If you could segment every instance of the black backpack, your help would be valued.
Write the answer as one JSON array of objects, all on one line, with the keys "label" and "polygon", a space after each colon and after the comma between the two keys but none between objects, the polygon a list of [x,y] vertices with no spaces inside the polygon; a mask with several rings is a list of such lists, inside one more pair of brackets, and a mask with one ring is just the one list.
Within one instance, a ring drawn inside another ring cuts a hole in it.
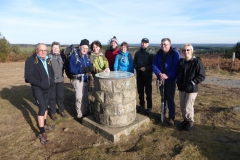
[{"label": "black backpack", "polygon": [[69,46],[63,50],[62,49],[61,55],[62,59],[64,64],[63,64],[65,72],[65,73],[69,79],[72,79],[72,76],[69,70],[69,59],[72,54],[75,54],[76,58],[76,62],[80,60],[79,59],[77,52],[78,47],[74,46],[75,45],[71,45]]}]

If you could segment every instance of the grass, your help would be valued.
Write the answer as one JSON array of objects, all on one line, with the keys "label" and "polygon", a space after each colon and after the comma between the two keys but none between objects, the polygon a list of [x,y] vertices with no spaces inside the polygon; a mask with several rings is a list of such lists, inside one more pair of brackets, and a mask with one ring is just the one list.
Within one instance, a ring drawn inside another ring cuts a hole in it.
[{"label": "grass", "polygon": [[[115,144],[105,139],[96,133],[81,124],[75,119],[74,94],[72,87],[68,79],[65,79],[65,105],[68,118],[63,118],[58,115],[58,121],[53,121],[48,117],[48,123],[56,126],[55,130],[46,133],[51,143],[47,145],[42,145],[36,137],[38,133],[37,121],[36,119],[38,110],[34,101],[31,90],[30,85],[25,83],[23,78],[24,62],[17,62],[13,63],[0,63],[1,70],[0,85],[0,126],[1,130],[0,135],[0,159],[4,160],[11,159],[49,159],[53,160],[78,159],[107,159],[111,160],[136,159],[175,159],[179,160],[186,159],[239,159],[240,155],[240,113],[230,111],[225,109],[235,106],[239,106],[240,102],[239,96],[240,92],[239,88],[232,88],[207,84],[201,84],[199,93],[195,103],[195,128],[192,132],[180,131],[175,127],[170,127],[161,123],[159,118],[160,108],[160,97],[153,81],[153,114],[149,117],[151,121],[147,124],[132,132],[130,135],[122,137],[121,141]],[[213,77],[223,77],[227,76],[232,79],[239,79],[239,74],[220,71],[219,72],[208,70],[207,75]],[[175,101],[176,103],[176,123],[182,120],[180,112],[179,103],[178,91],[176,91]],[[70,129],[64,132],[65,127]]]}]

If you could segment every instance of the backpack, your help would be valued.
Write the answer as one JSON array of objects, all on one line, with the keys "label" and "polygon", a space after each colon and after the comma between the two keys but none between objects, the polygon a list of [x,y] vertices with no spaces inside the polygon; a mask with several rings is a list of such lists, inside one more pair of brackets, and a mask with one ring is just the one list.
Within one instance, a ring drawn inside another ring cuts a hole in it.
[{"label": "backpack", "polygon": [[69,46],[63,50],[62,49],[61,55],[62,59],[64,64],[63,64],[65,72],[65,73],[69,79],[72,79],[72,76],[69,70],[69,59],[72,54],[75,54],[76,58],[76,64],[79,60],[79,58],[77,52],[78,47],[73,46],[75,45],[71,45]]}]

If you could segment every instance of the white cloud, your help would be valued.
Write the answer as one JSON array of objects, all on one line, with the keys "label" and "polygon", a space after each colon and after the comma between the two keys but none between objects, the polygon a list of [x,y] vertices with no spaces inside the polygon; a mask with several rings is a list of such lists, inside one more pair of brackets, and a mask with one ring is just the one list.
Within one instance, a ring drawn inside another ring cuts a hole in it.
[{"label": "white cloud", "polygon": [[54,0],[50,1],[20,0],[13,1],[1,1],[0,6],[3,6],[0,12],[0,23],[1,21],[0,32],[12,43],[38,43],[40,38],[47,43],[51,43],[53,39],[65,43],[79,43],[82,38],[87,38],[91,41],[98,39],[103,43],[107,43],[108,39],[115,35],[120,42],[125,41],[132,43],[138,43],[144,37],[148,37],[150,42],[157,43],[164,37],[169,37],[177,43],[183,43],[186,41],[194,43],[235,43],[240,37],[239,29],[240,25],[240,2],[236,0],[230,2],[221,0],[217,1],[210,1],[184,0],[180,2],[175,0],[165,1],[152,0],[152,1],[135,0],[129,1],[125,0],[119,1],[107,1],[91,0],[93,1],[81,0],[60,1]]}]

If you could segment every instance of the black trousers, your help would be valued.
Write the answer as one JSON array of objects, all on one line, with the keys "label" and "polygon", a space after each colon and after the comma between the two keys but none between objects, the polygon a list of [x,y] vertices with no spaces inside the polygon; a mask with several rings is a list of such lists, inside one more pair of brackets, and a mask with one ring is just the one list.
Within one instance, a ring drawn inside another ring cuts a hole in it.
[{"label": "black trousers", "polygon": [[56,103],[58,106],[59,112],[63,112],[65,107],[64,106],[64,83],[62,82],[58,82],[60,83],[55,83],[53,87],[51,89],[49,103],[49,108],[50,114],[55,114],[56,112]]},{"label": "black trousers", "polygon": [[[175,96],[176,82],[165,82],[164,87],[164,101],[165,107],[164,105],[165,110],[164,108],[164,113],[168,112],[167,111],[167,107],[169,111],[169,119],[173,119],[174,121],[175,117],[175,105],[174,98]],[[160,89],[162,90],[163,85],[162,87],[161,85]]]},{"label": "black trousers", "polygon": [[152,107],[152,74],[145,74],[137,73],[137,88],[139,96],[140,105],[144,106],[145,105],[144,92],[145,90],[147,103],[147,108],[151,109]]},{"label": "black trousers", "polygon": [[45,110],[46,112],[48,108],[49,96],[49,91],[45,91],[40,89],[34,89],[32,88],[33,95],[37,104],[37,105],[39,109],[38,116],[44,116],[45,112]]}]

